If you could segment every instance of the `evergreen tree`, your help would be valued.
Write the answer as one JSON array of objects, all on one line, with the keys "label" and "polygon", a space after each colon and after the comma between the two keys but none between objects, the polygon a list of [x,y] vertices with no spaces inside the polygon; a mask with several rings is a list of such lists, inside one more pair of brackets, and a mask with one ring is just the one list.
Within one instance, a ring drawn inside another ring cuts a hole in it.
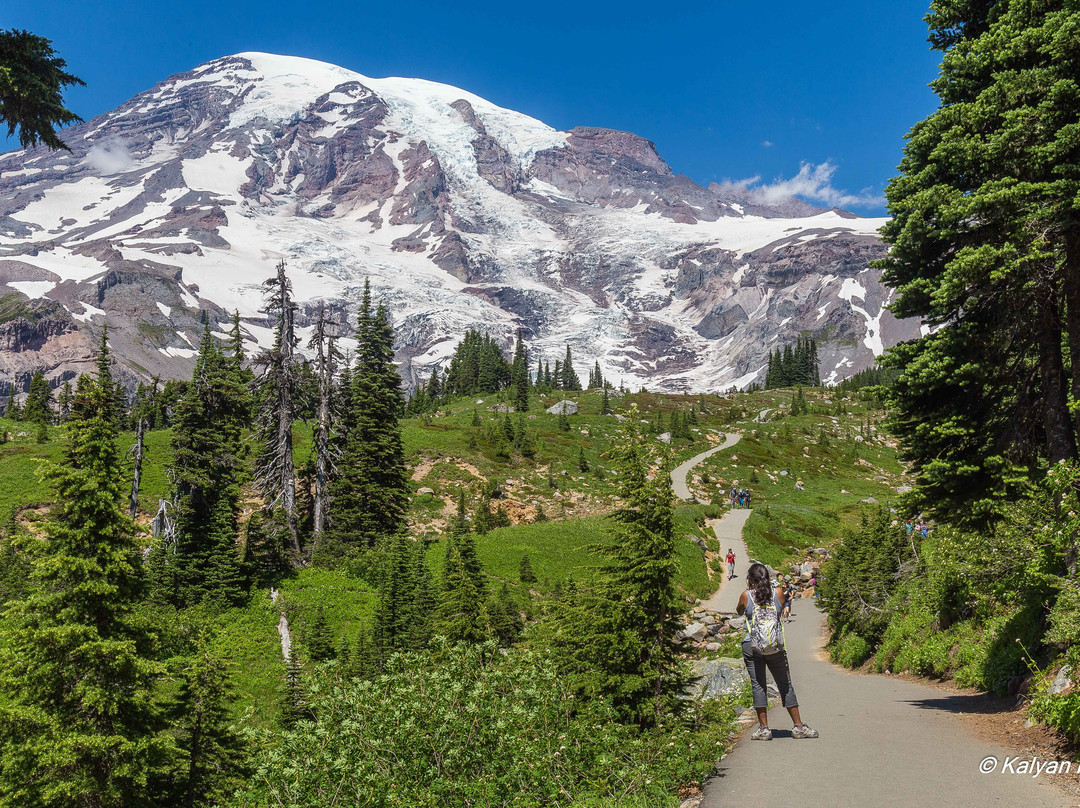
[{"label": "evergreen tree", "polygon": [[82,375],[77,388],[63,465],[49,471],[57,501],[48,528],[49,540],[38,548],[33,561],[31,590],[25,599],[8,604],[0,652],[0,685],[5,695],[0,707],[0,805],[23,808],[81,806],[120,807],[155,804],[168,748],[161,731],[161,717],[152,700],[152,686],[164,671],[150,658],[151,644],[137,611],[141,597],[140,554],[131,520],[125,515],[122,466],[111,411],[111,388]]},{"label": "evergreen tree", "polygon": [[14,382],[9,384],[8,393],[5,405],[4,416],[9,419],[19,421],[22,417],[22,411],[18,403],[16,388]]},{"label": "evergreen tree", "polygon": [[520,609],[511,592],[507,583],[503,582],[498,597],[493,601],[489,610],[492,633],[501,646],[507,647],[513,644],[520,636],[524,628],[524,622],[522,618]]},{"label": "evergreen tree", "polygon": [[420,649],[427,645],[431,630],[431,620],[437,609],[437,595],[427,563],[427,548],[423,540],[413,541],[412,596],[412,617],[408,634],[410,651]]},{"label": "evergreen tree", "polygon": [[309,720],[311,715],[305,691],[303,670],[298,654],[293,650],[286,662],[286,670],[281,702],[280,721],[282,728],[289,729],[295,727],[300,720]]},{"label": "evergreen tree", "polygon": [[301,551],[297,521],[296,496],[296,477],[294,464],[292,427],[296,416],[296,398],[299,382],[299,369],[295,351],[298,344],[294,323],[296,306],[293,301],[291,283],[285,273],[284,260],[278,262],[276,275],[263,283],[267,293],[266,310],[275,320],[275,335],[273,347],[259,356],[257,361],[263,372],[257,381],[259,406],[256,421],[256,441],[259,448],[255,468],[255,480],[263,497],[265,507],[272,512],[280,506],[289,534],[293,563],[300,563]]},{"label": "evergreen tree", "polygon": [[177,745],[182,754],[183,768],[176,779],[176,794],[174,804],[183,808],[209,808],[225,804],[242,784],[246,773],[243,743],[232,727],[233,719],[231,708],[236,699],[225,663],[202,644],[196,654],[190,659],[181,679],[180,689],[171,716],[171,724],[177,736]]},{"label": "evergreen tree", "polygon": [[237,604],[243,596],[243,577],[237,546],[241,486],[244,476],[244,449],[241,430],[248,411],[248,394],[231,371],[229,360],[222,354],[206,320],[190,386],[178,404],[172,436],[176,547],[154,549],[155,554],[166,554],[158,561],[164,577],[157,582],[171,601],[182,606],[208,599],[219,604]]},{"label": "evergreen tree", "polygon": [[476,586],[474,576],[470,574],[456,543],[450,548],[444,569],[442,598],[436,613],[436,631],[453,642],[482,642],[489,636],[487,615],[482,595]]},{"label": "evergreen tree", "polygon": [[585,473],[589,471],[590,467],[584,453],[584,446],[579,447],[579,454],[577,462],[577,466],[580,472]]},{"label": "evergreen tree", "polygon": [[611,414],[609,390],[609,384],[605,382],[603,389],[601,412],[601,415],[607,415]]},{"label": "evergreen tree", "polygon": [[467,520],[464,491],[460,491],[459,496],[457,514],[449,534],[444,562],[444,566],[449,565],[451,553],[456,553],[465,571],[471,578],[476,595],[482,600],[486,597],[486,578],[477,552],[474,538]]},{"label": "evergreen tree", "polygon": [[580,391],[582,388],[580,379],[575,371],[573,366],[570,345],[566,345],[566,354],[562,366],[562,382],[561,389],[569,391]]},{"label": "evergreen tree", "polygon": [[330,535],[342,546],[369,547],[402,530],[409,491],[399,420],[403,402],[400,380],[394,361],[393,330],[384,306],[372,309],[369,285],[365,283],[364,297],[358,316],[357,336],[358,348],[357,363],[352,375],[349,408],[342,417],[345,437],[339,474],[330,487],[332,498],[329,511]]},{"label": "evergreen tree", "polygon": [[335,651],[332,631],[326,618],[325,611],[322,606],[317,606],[313,617],[306,633],[306,643],[308,655],[312,661],[317,662],[325,661],[333,658]]},{"label": "evergreen tree", "polygon": [[23,406],[22,418],[26,421],[42,424],[49,424],[52,420],[53,397],[51,389],[44,375],[40,370],[32,375],[27,396]]},{"label": "evergreen tree", "polygon": [[892,392],[893,429],[918,476],[914,496],[929,514],[978,525],[995,520],[1044,464],[1077,458],[1076,422],[1068,401],[1080,392],[1080,253],[1076,206],[1080,177],[1076,140],[1077,72],[1080,56],[1070,33],[1078,22],[1075,7],[1060,0],[1036,3],[1002,2],[934,3],[929,18],[931,43],[944,53],[940,75],[933,85],[941,106],[910,132],[899,172],[886,191],[891,219],[881,231],[891,251],[881,262],[883,280],[899,292],[892,310],[899,316],[919,316],[933,331],[892,351],[887,364],[901,372]]},{"label": "evergreen tree", "polygon": [[378,603],[375,615],[375,633],[379,640],[380,652],[385,655],[395,652],[409,650],[413,636],[413,624],[416,617],[415,587],[416,559],[412,547],[414,543],[400,531],[390,540],[382,569]]},{"label": "evergreen tree", "polygon": [[65,381],[57,397],[58,411],[58,419],[61,424],[66,423],[70,416],[73,397],[73,391],[70,381]]},{"label": "evergreen tree", "polygon": [[511,382],[512,386],[512,398],[514,407],[517,412],[526,412],[529,408],[529,366],[528,351],[523,340],[520,327],[517,332],[516,342],[512,366]]},{"label": "evergreen tree", "polygon": [[479,535],[484,535],[492,529],[491,498],[486,489],[481,492],[480,500],[478,504],[474,521],[474,526],[475,532]]},{"label": "evergreen tree", "polygon": [[565,389],[564,384],[563,385],[565,375],[562,368],[562,364],[561,360],[556,360],[552,377],[554,390],[561,390]]},{"label": "evergreen tree", "polygon": [[519,568],[519,580],[524,584],[536,583],[537,578],[532,568],[528,553],[524,553],[522,557]]},{"label": "evergreen tree", "polygon": [[50,40],[23,30],[12,29],[0,32],[0,121],[7,126],[7,136],[11,139],[17,128],[20,147],[25,149],[37,146],[39,142],[54,150],[71,150],[56,133],[56,128],[83,121],[80,117],[64,106],[63,91],[65,87],[86,84],[80,78],[66,71],[66,62],[55,51]]},{"label": "evergreen tree", "polygon": [[646,474],[650,461],[637,427],[638,414],[634,406],[627,421],[623,440],[618,443],[616,453],[623,506],[614,514],[611,541],[596,548],[603,556],[602,578],[595,594],[580,598],[580,605],[567,611],[566,628],[561,638],[572,660],[570,667],[584,691],[609,695],[628,721],[651,727],[679,708],[679,697],[688,681],[680,655],[685,644],[678,637],[681,628],[679,617],[683,609],[676,587],[677,561],[670,476],[665,469],[650,481]]}]

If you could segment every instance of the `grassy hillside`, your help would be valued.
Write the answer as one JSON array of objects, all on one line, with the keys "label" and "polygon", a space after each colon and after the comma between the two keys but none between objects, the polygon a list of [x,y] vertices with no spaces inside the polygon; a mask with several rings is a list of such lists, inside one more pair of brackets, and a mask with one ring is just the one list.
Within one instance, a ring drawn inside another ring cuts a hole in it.
[{"label": "grassy hillside", "polygon": [[[680,589],[690,601],[713,590],[696,536],[717,548],[703,520],[710,501],[723,504],[732,483],[753,489],[755,513],[746,527],[751,554],[776,566],[801,549],[832,541],[844,526],[857,524],[866,496],[888,503],[903,479],[893,446],[868,421],[882,417],[857,399],[826,392],[805,392],[809,413],[789,415],[793,391],[773,391],[733,396],[670,396],[640,393],[611,398],[612,415],[601,415],[601,393],[588,391],[533,398],[529,413],[505,415],[498,396],[456,401],[435,413],[402,421],[405,450],[413,492],[409,511],[410,533],[428,543],[429,566],[435,577],[441,572],[445,532],[462,490],[472,518],[486,491],[511,523],[477,537],[477,549],[495,590],[503,581],[523,595],[518,569],[526,553],[538,580],[529,589],[549,593],[571,577],[585,581],[596,574],[598,557],[591,547],[605,540],[609,515],[618,505],[617,482],[608,453],[620,438],[630,406],[636,406],[641,427],[655,451],[656,472],[665,456],[672,466],[716,444],[720,432],[736,429],[745,435],[739,445],[712,458],[691,474],[690,486],[702,504],[682,504],[675,510]],[[231,661],[240,697],[238,712],[251,711],[252,720],[263,724],[276,715],[284,669],[277,626],[281,610],[288,615],[297,647],[304,649],[308,627],[318,607],[326,615],[337,644],[353,644],[359,632],[370,625],[377,598],[375,583],[342,570],[302,569],[275,582],[280,599],[272,604],[269,589],[253,592],[249,605],[214,615],[216,648]],[[36,443],[37,429],[29,424],[0,420],[11,439],[0,446],[0,515],[21,512],[24,523],[42,519],[53,495],[38,470],[62,456],[64,428],[51,426],[45,443]],[[145,525],[169,490],[170,430],[147,434],[139,519]],[[693,409],[695,421],[686,437],[662,444],[655,432],[668,432],[673,411],[688,416]],[[308,461],[311,449],[311,426],[296,425],[294,456],[299,467]],[[578,403],[579,412],[564,419],[545,410],[564,397]],[[512,445],[524,429],[533,448],[527,455]],[[124,452],[135,442],[133,433],[123,433],[119,444]]]}]

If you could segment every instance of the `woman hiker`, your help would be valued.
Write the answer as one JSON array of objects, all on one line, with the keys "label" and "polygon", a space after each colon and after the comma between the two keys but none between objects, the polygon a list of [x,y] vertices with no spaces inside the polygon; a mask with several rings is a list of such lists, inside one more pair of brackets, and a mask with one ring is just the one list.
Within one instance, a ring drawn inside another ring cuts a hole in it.
[{"label": "woman hiker", "polygon": [[745,634],[742,644],[742,653],[752,687],[754,705],[759,725],[750,736],[752,740],[772,740],[772,733],[768,725],[768,695],[766,685],[766,668],[771,672],[781,696],[783,705],[788,711],[794,723],[792,737],[796,739],[818,738],[819,733],[802,722],[794,689],[791,682],[786,649],[783,644],[781,618],[790,615],[790,606],[782,589],[771,585],[768,568],[757,562],[750,566],[747,577],[747,589],[741,594],[736,613],[745,616]]},{"label": "woman hiker", "polygon": [[735,578],[735,562],[736,558],[732,548],[730,548],[726,557],[728,568],[728,580]]}]

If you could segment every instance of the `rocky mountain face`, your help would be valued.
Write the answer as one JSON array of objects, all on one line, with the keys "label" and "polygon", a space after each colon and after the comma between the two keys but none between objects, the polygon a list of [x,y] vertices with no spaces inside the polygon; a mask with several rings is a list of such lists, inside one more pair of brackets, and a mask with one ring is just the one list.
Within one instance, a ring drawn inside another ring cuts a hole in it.
[{"label": "rocky mountain face", "polygon": [[133,377],[188,376],[205,311],[221,333],[231,312],[238,309],[250,347],[271,343],[260,287],[284,258],[301,308],[299,323],[308,327],[319,306],[331,307],[345,332],[366,278],[393,314],[401,372],[409,386],[446,361],[467,328],[481,328],[508,344],[520,326],[533,353],[554,362],[570,343],[583,375],[598,360],[607,379],[669,391],[712,391],[763,379],[769,351],[808,332],[818,336],[823,378],[835,381],[871,364],[884,347],[919,334],[919,323],[897,321],[885,308],[889,295],[867,263],[885,253],[875,234],[882,221],[812,207],[794,199],[776,208],[756,205],[752,194],[715,185],[705,188],[671,171],[650,142],[630,133],[587,127],[562,132],[456,88],[416,79],[373,79],[314,60],[248,53],[219,59],[168,79],[108,113],[63,133],[72,152],[20,151],[0,155],[0,371],[23,388],[36,368],[58,382],[87,368],[102,326],[108,323],[112,348]]}]

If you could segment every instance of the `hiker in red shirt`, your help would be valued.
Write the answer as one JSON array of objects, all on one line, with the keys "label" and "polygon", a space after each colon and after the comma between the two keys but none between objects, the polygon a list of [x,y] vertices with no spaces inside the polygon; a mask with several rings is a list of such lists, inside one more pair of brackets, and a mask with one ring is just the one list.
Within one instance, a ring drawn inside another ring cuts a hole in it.
[{"label": "hiker in red shirt", "polygon": [[732,548],[730,548],[726,557],[728,568],[729,573],[728,580],[735,578],[735,555]]}]

